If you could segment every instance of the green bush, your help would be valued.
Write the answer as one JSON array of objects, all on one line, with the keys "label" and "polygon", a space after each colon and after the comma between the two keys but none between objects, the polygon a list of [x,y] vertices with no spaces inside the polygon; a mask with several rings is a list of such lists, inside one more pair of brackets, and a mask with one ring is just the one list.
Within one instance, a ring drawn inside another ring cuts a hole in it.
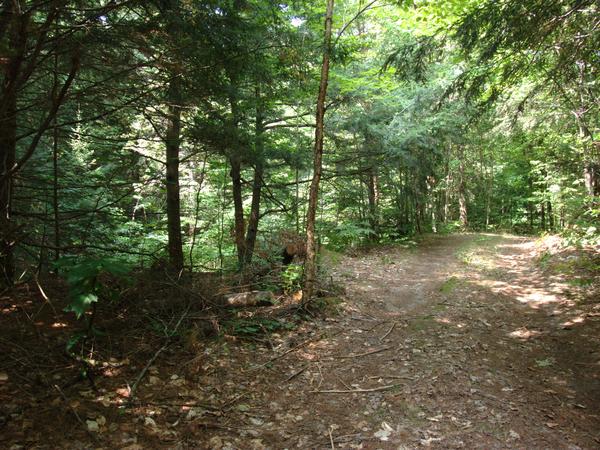
[{"label": "green bush", "polygon": [[65,311],[75,313],[77,320],[86,314],[101,297],[112,297],[115,291],[103,284],[99,278],[106,273],[123,279],[130,272],[131,268],[126,264],[119,260],[112,258],[84,258],[80,259],[73,257],[64,257],[55,263],[56,267],[66,272],[66,278],[69,288],[69,298],[70,302]]},{"label": "green bush", "polygon": [[291,263],[293,264],[289,264],[281,274],[283,289],[285,293],[288,293],[299,290],[301,287],[303,276],[303,265],[301,264]]}]

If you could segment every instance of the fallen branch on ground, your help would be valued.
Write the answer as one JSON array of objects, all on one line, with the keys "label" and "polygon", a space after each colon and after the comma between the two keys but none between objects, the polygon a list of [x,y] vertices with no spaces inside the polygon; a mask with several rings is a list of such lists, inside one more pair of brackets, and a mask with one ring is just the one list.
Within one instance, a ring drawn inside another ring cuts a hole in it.
[{"label": "fallen branch on ground", "polygon": [[305,365],[300,369],[295,372],[288,377],[284,382],[285,383],[290,381],[305,371],[308,367],[308,365]]},{"label": "fallen branch on ground", "polygon": [[374,330],[380,326],[388,322],[386,321],[380,321],[373,326],[363,331],[368,332],[369,332]]},{"label": "fallen branch on ground", "polygon": [[274,357],[270,359],[264,363],[260,365],[255,367],[255,369],[264,367],[294,351],[312,342],[315,342],[324,339],[332,338],[342,333],[342,330],[330,336],[326,336],[322,335],[313,337],[304,341],[301,343]]},{"label": "fallen branch on ground", "polygon": [[54,387],[59,393],[66,404],[74,415],[78,422],[82,425],[84,429],[94,442],[96,441],[96,437],[91,433],[87,425],[83,420],[76,410],[71,404],[66,396],[59,386],[55,384]]},{"label": "fallen branch on ground", "polygon": [[313,393],[334,394],[355,393],[364,393],[377,392],[392,389],[400,386],[400,384],[394,384],[392,385],[388,385],[375,388],[368,388],[364,389],[362,388],[342,390],[320,390],[310,391]]},{"label": "fallen branch on ground", "polygon": [[379,339],[381,343],[393,330],[394,330],[397,324],[397,322],[394,322],[387,332]]},{"label": "fallen branch on ground", "polygon": [[401,379],[416,380],[419,378],[417,377],[393,375],[381,375],[379,376],[371,376],[367,378],[370,379],[378,379],[382,378],[395,379]]},{"label": "fallen branch on ground", "polygon": [[171,343],[173,337],[176,333],[183,320],[186,316],[189,310],[190,306],[187,307],[185,311],[181,316],[172,331],[168,332],[169,333],[165,332],[167,339],[164,345],[155,353],[142,370],[131,387],[129,394],[128,405],[131,405],[135,397],[136,392],[139,384],[146,374],[151,366],[161,353],[168,348]]},{"label": "fallen branch on ground", "polygon": [[336,356],[335,358],[355,358],[362,357],[382,352],[391,349],[391,347],[385,347],[378,349],[374,350],[363,353],[351,355]]}]

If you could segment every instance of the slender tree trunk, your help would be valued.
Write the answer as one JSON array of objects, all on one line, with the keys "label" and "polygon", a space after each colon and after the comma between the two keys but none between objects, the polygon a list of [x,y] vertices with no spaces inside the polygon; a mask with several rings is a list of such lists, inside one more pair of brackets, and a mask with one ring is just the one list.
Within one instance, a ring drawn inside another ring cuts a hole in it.
[{"label": "slender tree trunk", "polygon": [[[52,201],[53,205],[54,227],[54,248],[55,246],[54,257],[56,262],[60,257],[60,232],[59,209],[59,182],[58,159],[58,151],[59,131],[57,125],[57,116],[55,116],[53,122],[53,194]],[[54,61],[54,77],[53,96],[56,100],[58,93],[58,56],[55,54]]]},{"label": "slender tree trunk", "polygon": [[420,201],[419,201],[417,196],[415,196],[414,207],[414,218],[416,230],[418,234],[422,234],[422,226],[421,221],[422,215],[421,213],[422,209]]},{"label": "slender tree trunk", "polygon": [[432,176],[428,177],[427,184],[428,190],[429,208],[430,208],[432,232],[437,234],[437,201],[435,193],[436,179]]},{"label": "slender tree trunk", "polygon": [[0,118],[0,286],[8,286],[12,285],[15,272],[13,251],[15,238],[14,233],[15,226],[12,221],[12,198],[13,178],[11,175],[1,176],[6,173],[14,166],[16,159],[16,130],[17,126],[16,117],[16,97],[11,94],[5,99],[5,105],[3,109],[3,114]]},{"label": "slender tree trunk", "polygon": [[490,174],[487,185],[486,202],[486,230],[489,230],[490,223],[491,207],[492,196],[493,192],[494,180],[494,163],[493,158],[490,162]]},{"label": "slender tree trunk", "polygon": [[228,71],[228,76],[231,89],[228,100],[230,104],[231,115],[229,123],[230,131],[233,137],[228,150],[230,166],[230,176],[232,183],[232,192],[234,207],[234,237],[238,261],[238,269],[240,270],[244,267],[246,250],[245,243],[245,226],[243,202],[243,189],[241,176],[242,164],[242,155],[243,149],[240,141],[238,137],[239,125],[242,119],[235,90],[237,83],[237,73]]},{"label": "slender tree trunk", "polygon": [[600,187],[600,171],[596,165],[592,161],[588,161],[584,163],[584,176],[586,191],[589,196],[599,195]]},{"label": "slender tree trunk", "polygon": [[584,153],[584,163],[583,167],[584,183],[587,195],[591,197],[600,196],[600,164],[598,155],[600,152],[600,142],[596,141],[593,134],[588,127],[578,115],[578,122],[580,135],[584,140],[588,139],[589,143],[585,144]]},{"label": "slender tree trunk", "polygon": [[232,191],[234,206],[234,232],[239,268],[241,269],[244,264],[245,258],[245,228],[243,204],[243,193],[241,175],[241,162],[238,155],[233,155],[230,159],[230,175],[232,182]]},{"label": "slender tree trunk", "polygon": [[403,175],[403,183],[404,205],[404,217],[405,233],[411,232],[413,228],[411,221],[411,206],[413,199],[413,195],[409,188],[409,175],[406,171]]},{"label": "slender tree trunk", "polygon": [[259,86],[255,90],[257,105],[256,109],[255,128],[255,155],[256,161],[255,165],[252,192],[252,199],[246,235],[245,248],[245,264],[250,264],[253,256],[258,231],[260,216],[260,209],[264,169],[263,161],[264,143],[264,116]]},{"label": "slender tree trunk", "polygon": [[540,205],[540,224],[541,230],[545,231],[546,229],[546,219],[545,208],[545,204],[542,202]]},{"label": "slender tree trunk", "polygon": [[251,261],[253,256],[258,230],[260,215],[260,210],[261,194],[263,181],[264,169],[262,161],[257,161],[254,171],[251,208],[248,220],[248,225],[246,235],[244,254],[244,260],[245,264],[249,264]]},{"label": "slender tree trunk", "polygon": [[[529,217],[529,227],[530,231],[532,231],[534,227],[534,216],[535,210],[534,205],[532,201],[528,201],[527,206],[528,213]],[[529,195],[531,196],[533,192],[533,181],[529,175],[528,179]]]},{"label": "slender tree trunk", "polygon": [[548,222],[549,230],[552,231],[554,230],[554,216],[552,207],[552,203],[549,201],[547,201],[547,206]]},{"label": "slender tree trunk", "polygon": [[365,184],[364,180],[361,175],[359,178],[360,197],[359,206],[359,217],[361,221],[364,221],[367,216],[367,201],[365,201]]},{"label": "slender tree trunk", "polygon": [[442,210],[440,205],[442,204],[443,192],[437,192],[434,197],[433,201],[432,214],[432,231],[435,233],[439,232],[438,227],[440,223],[440,219]]},{"label": "slender tree trunk", "polygon": [[296,167],[295,172],[295,204],[294,208],[295,218],[295,225],[296,233],[299,234],[300,232],[300,192],[299,173],[299,169],[300,168]]},{"label": "slender tree trunk", "polygon": [[8,47],[11,51],[9,56],[0,68],[4,70],[0,95],[0,286],[11,286],[14,280],[15,271],[14,254],[13,254],[16,238],[16,227],[12,219],[12,204],[14,180],[14,173],[10,173],[16,164],[17,120],[17,82],[20,66],[22,65],[27,43],[27,22],[16,9],[17,3],[10,6],[7,2],[3,14],[7,18],[5,30],[8,34]]},{"label": "slender tree trunk", "polygon": [[223,170],[223,177],[221,185],[221,193],[219,205],[219,229],[218,244],[219,266],[219,270],[222,271],[224,267],[224,261],[223,246],[225,234],[225,203],[226,195],[228,174],[227,176],[227,170]]},{"label": "slender tree trunk", "polygon": [[401,181],[401,177],[398,172],[398,180],[396,183],[395,171],[390,172],[391,182],[391,187],[393,190],[394,195],[393,197],[396,208],[395,220],[396,222],[395,226],[399,235],[402,227],[402,213],[403,207],[401,190],[402,188]]},{"label": "slender tree trunk", "polygon": [[370,167],[368,173],[368,193],[369,215],[369,220],[371,228],[374,232],[373,239],[377,240],[379,236],[379,220],[378,214],[379,192],[379,183],[378,178],[377,171],[374,167]]},{"label": "slender tree trunk", "polygon": [[465,183],[464,166],[464,153],[461,147],[460,155],[459,170],[458,192],[459,208],[459,215],[461,227],[462,229],[466,229],[468,226],[468,217],[466,195]]},{"label": "slender tree trunk", "polygon": [[180,210],[180,196],[179,173],[181,132],[181,97],[179,81],[176,77],[171,82],[169,88],[168,123],[166,135],[166,179],[167,201],[168,241],[169,259],[171,267],[178,271],[182,270],[184,263],[182,244]]},{"label": "slender tree trunk", "polygon": [[565,207],[563,206],[561,206],[559,216],[560,229],[564,229],[566,221],[565,217],[566,215]]},{"label": "slender tree trunk", "polygon": [[201,201],[201,194],[204,181],[206,173],[206,167],[208,156],[208,154],[206,154],[203,161],[200,176],[198,180],[197,179],[198,186],[196,190],[195,201],[194,223],[191,232],[191,240],[189,252],[190,272],[194,272],[194,260],[193,255],[196,242],[197,229],[198,225],[200,209]]},{"label": "slender tree trunk", "polygon": [[316,275],[316,248],[315,223],[318,204],[319,187],[322,171],[322,162],[324,139],[324,125],[325,105],[327,92],[330,60],[332,27],[334,0],[327,0],[326,12],[324,30],[324,45],[319,92],[317,101],[316,124],[314,152],[314,171],[309,193],[309,199],[306,223],[306,257],[304,269],[305,280],[303,294],[303,302],[310,302],[313,293]]},{"label": "slender tree trunk", "polygon": [[583,168],[584,182],[587,194],[592,198],[592,206],[597,203],[596,196],[600,196],[600,143],[595,138],[593,129],[588,125],[589,121],[585,119],[584,111],[590,111],[586,97],[586,73],[589,73],[587,64],[578,64],[579,72],[577,87],[579,99],[579,111],[574,111],[580,135],[584,144],[584,166]]},{"label": "slender tree trunk", "polygon": [[464,190],[462,183],[459,186],[459,192],[458,190],[459,198],[459,206],[460,220],[461,228],[466,229],[468,225],[468,221],[467,206],[466,198]]},{"label": "slender tree trunk", "polygon": [[446,178],[445,183],[444,201],[443,212],[443,222],[447,223],[449,219],[450,209],[450,203],[451,181],[452,181],[451,176],[449,164],[450,162],[450,155],[451,149],[449,146],[447,154],[445,165]]}]

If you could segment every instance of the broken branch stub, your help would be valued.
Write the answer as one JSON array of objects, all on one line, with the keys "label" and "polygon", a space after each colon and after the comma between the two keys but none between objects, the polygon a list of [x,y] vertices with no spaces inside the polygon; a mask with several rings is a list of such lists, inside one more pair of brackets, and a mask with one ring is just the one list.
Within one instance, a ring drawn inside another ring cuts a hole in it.
[{"label": "broken branch stub", "polygon": [[248,291],[246,292],[231,294],[225,296],[225,302],[228,306],[235,307],[258,306],[272,305],[275,299],[272,292],[268,291]]}]

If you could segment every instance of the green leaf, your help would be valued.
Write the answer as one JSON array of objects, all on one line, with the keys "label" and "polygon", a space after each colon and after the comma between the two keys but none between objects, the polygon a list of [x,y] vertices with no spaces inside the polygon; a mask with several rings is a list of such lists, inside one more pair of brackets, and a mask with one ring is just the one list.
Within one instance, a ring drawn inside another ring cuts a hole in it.
[{"label": "green leaf", "polygon": [[72,335],[69,339],[66,344],[66,352],[70,354],[79,341],[80,341],[85,337],[86,333],[84,332],[77,332]]},{"label": "green leaf", "polygon": [[98,301],[98,297],[93,293],[79,293],[81,294],[74,295],[71,302],[63,311],[70,312],[74,312],[78,320],[83,315],[91,308],[92,304]]}]

